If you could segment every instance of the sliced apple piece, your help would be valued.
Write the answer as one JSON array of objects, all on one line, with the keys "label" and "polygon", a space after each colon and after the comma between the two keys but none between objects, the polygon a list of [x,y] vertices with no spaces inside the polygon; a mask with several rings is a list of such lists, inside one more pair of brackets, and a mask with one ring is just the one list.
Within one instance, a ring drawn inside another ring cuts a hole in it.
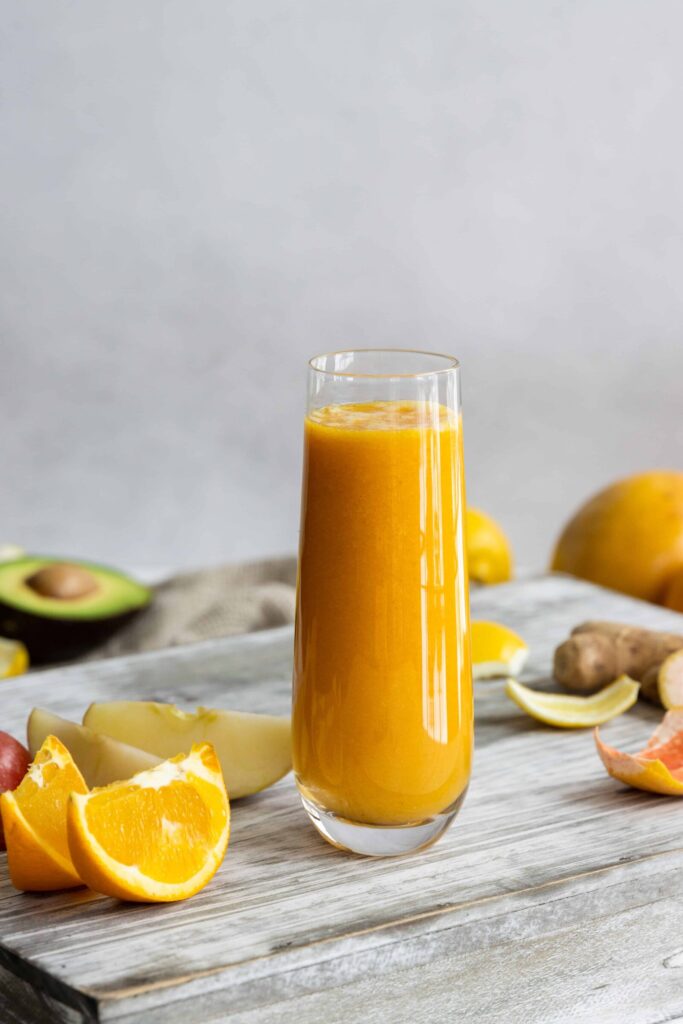
[{"label": "sliced apple piece", "polygon": [[146,751],[97,733],[85,726],[60,717],[49,711],[41,708],[34,708],[30,713],[27,725],[28,745],[31,755],[35,755],[48,735],[55,735],[69,751],[89,788],[104,786],[127,779],[138,772],[149,769],[160,763],[160,758]]},{"label": "sliced apple piece", "polygon": [[258,792],[273,784],[289,772],[292,766],[290,718],[234,711],[198,708],[196,712],[186,712],[170,704],[150,702],[109,702],[91,704],[84,716],[84,724],[99,733],[131,743],[164,759],[189,751],[193,744],[208,742],[213,746],[220,761],[226,787],[231,800]]}]

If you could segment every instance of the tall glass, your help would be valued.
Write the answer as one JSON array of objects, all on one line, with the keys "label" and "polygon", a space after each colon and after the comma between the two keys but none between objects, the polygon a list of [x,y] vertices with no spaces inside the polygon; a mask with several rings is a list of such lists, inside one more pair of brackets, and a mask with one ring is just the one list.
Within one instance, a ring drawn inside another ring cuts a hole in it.
[{"label": "tall glass", "polygon": [[334,845],[369,856],[409,853],[436,840],[452,821],[464,797],[469,778],[473,743],[473,716],[467,580],[464,539],[465,498],[458,362],[452,357],[404,350],[355,350],[319,356],[310,361],[307,415],[305,421],[301,525],[293,690],[294,769],[303,804],[317,829]]}]

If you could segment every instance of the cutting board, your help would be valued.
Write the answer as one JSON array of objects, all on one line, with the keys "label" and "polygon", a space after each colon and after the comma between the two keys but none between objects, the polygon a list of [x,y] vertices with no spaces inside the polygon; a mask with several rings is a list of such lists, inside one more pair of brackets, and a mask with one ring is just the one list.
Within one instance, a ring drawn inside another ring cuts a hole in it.
[{"label": "cutting board", "polygon": [[[0,863],[0,1018],[4,1023],[114,1021],[120,1024],[186,1024],[275,1022],[283,1024],[438,1021],[636,1023],[683,1019],[683,802],[628,790],[604,774],[589,731],[558,731],[533,722],[505,697],[501,681],[476,685],[476,757],[471,789],[455,825],[439,843],[418,855],[386,860],[361,859],[335,850],[317,836],[301,808],[291,777],[256,797],[234,804],[232,840],[222,868],[207,889],[186,903],[159,906],[125,905],[84,890],[38,896],[15,893]],[[274,712],[289,710],[292,631],[282,629],[152,654],[44,672],[2,683],[3,727],[21,736],[27,712],[35,703],[77,719],[91,699],[142,698]],[[548,687],[553,647],[583,618],[609,618],[683,632],[681,616],[557,575],[478,590],[472,596],[473,616],[505,622],[526,637],[533,651],[524,679]],[[660,716],[657,709],[642,704],[604,728],[615,746],[638,750]]]}]

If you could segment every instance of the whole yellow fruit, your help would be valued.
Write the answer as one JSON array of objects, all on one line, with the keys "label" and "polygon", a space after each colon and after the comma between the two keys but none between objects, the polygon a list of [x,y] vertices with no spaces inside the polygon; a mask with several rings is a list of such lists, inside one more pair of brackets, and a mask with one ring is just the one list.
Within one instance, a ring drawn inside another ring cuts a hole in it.
[{"label": "whole yellow fruit", "polygon": [[469,577],[473,581],[486,584],[505,582],[511,578],[513,567],[512,550],[504,532],[495,520],[480,510],[468,506],[466,518],[466,540]]},{"label": "whole yellow fruit", "polygon": [[648,601],[665,604],[683,611],[683,586],[680,581],[683,574],[683,472],[661,470],[638,474],[608,486],[583,505],[563,530],[552,557],[551,568]]}]

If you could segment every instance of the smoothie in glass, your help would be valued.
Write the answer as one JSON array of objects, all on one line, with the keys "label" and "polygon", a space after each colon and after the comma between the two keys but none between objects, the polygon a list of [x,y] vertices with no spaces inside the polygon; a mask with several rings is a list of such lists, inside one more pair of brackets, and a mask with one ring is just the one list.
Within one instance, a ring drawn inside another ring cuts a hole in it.
[{"label": "smoothie in glass", "polygon": [[463,533],[465,505],[461,422],[458,410],[433,401],[389,400],[335,404],[310,409],[305,422],[303,485],[294,677],[293,720],[294,768],[304,804],[351,822],[375,826],[409,826],[455,810],[469,780],[473,741],[473,714]]}]

